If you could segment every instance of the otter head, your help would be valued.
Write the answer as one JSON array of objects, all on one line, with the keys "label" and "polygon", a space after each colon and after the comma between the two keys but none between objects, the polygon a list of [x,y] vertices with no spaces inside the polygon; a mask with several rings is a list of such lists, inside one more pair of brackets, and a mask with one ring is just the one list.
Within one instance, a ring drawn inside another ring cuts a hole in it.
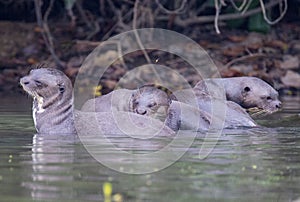
[{"label": "otter head", "polygon": [[25,76],[20,79],[20,83],[25,91],[33,97],[38,99],[42,99],[44,100],[54,97],[52,96],[59,97],[63,97],[70,96],[70,94],[66,95],[65,92],[66,92],[66,88],[72,89],[72,85],[71,82],[65,74],[58,70],[49,68],[42,68],[38,69],[34,69],[30,71],[29,75]]},{"label": "otter head", "polygon": [[71,82],[67,76],[60,71],[55,69],[49,68],[40,68],[31,70],[29,74],[20,79],[20,83],[26,92],[33,97],[33,117],[37,131],[44,133],[49,133],[49,129],[51,131],[61,132],[68,131],[66,132],[74,131],[71,119],[73,114],[73,99],[72,86]]},{"label": "otter head", "polygon": [[142,87],[141,87],[135,91],[132,95],[131,100],[131,107],[130,107],[132,112],[142,115],[150,116],[156,118],[163,119],[166,117],[167,111],[171,102],[171,100],[167,94],[163,91],[151,85],[147,85]]},{"label": "otter head", "polygon": [[241,103],[239,103],[242,107],[247,108],[251,108],[256,107],[260,109],[265,111],[267,113],[272,113],[280,109],[281,107],[281,103],[278,98],[278,93],[275,89],[265,82],[257,78],[252,77],[250,82],[243,82],[242,87],[241,93],[242,99]]}]

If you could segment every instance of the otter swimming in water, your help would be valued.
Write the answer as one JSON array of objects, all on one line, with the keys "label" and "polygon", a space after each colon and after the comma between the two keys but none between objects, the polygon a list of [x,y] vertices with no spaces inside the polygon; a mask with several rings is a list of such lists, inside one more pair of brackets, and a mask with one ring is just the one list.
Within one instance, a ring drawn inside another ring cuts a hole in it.
[{"label": "otter swimming in water", "polygon": [[131,111],[141,115],[145,115],[160,119],[162,121],[166,118],[168,109],[171,103],[171,100],[167,93],[162,90],[159,89],[153,85],[146,85],[139,88],[133,93],[130,101]]},{"label": "otter swimming in water", "polygon": [[[220,122],[224,122],[223,128],[249,127],[254,127],[258,126],[256,123],[243,108],[239,105],[231,101],[224,100],[210,96],[204,92],[196,93],[193,90],[187,89],[186,90],[182,90],[174,92],[172,96],[173,99],[178,100],[185,103],[189,105],[195,105],[195,102],[198,108],[201,110],[204,115],[205,113],[211,123],[212,116]],[[220,113],[213,113],[213,109],[215,111],[220,111]],[[212,104],[214,103],[218,103],[218,105]],[[196,98],[196,101],[192,100]]]},{"label": "otter swimming in water", "polygon": [[59,71],[55,69],[46,68],[34,69],[30,71],[29,75],[24,77],[19,80],[23,88],[27,93],[33,97],[33,103],[32,112],[35,126],[38,133],[48,133],[52,131],[59,133],[75,133],[74,119],[73,114],[73,98],[72,83],[66,75]]},{"label": "otter swimming in water", "polygon": [[208,89],[206,85],[216,86],[220,88],[224,88],[225,93],[228,100],[234,102],[247,109],[255,107],[260,109],[268,113],[272,113],[278,111],[281,107],[281,103],[278,97],[278,92],[271,86],[262,80],[258,78],[254,77],[234,77],[232,78],[222,78],[206,79],[197,83],[194,88],[195,94],[198,95],[203,95],[203,93],[209,94],[210,96],[214,97],[218,96],[213,92],[208,92]]},{"label": "otter swimming in water", "polygon": [[[82,108],[83,111],[97,111],[97,112],[114,110],[121,111],[127,111],[144,115],[150,116],[153,118],[157,118],[162,121],[164,121],[166,125],[175,131],[180,130],[208,130],[211,123],[212,117],[210,100],[204,97],[198,100],[197,104],[192,105],[193,95],[185,95],[184,98],[188,98],[189,102],[185,103],[173,100],[171,101],[170,97],[163,91],[152,85],[146,85],[136,90],[118,89],[106,95],[93,99],[87,101]],[[229,128],[244,126],[253,127],[257,125],[251,117],[238,105],[232,102],[226,102],[226,106],[228,109],[228,114],[224,117],[216,117],[220,121],[224,118],[224,127]]]},{"label": "otter swimming in water", "polygon": [[[95,130],[98,126],[102,129],[104,133],[113,134],[123,134],[124,132],[119,127],[112,113],[108,112],[102,112],[94,113],[98,122],[91,122],[89,112],[81,112],[74,110],[73,99],[73,90],[71,82],[69,78],[59,70],[48,68],[41,68],[39,69],[33,69],[28,75],[21,78],[20,82],[26,92],[28,92],[33,98],[33,119],[38,133],[76,133],[75,122],[80,124],[79,130],[84,130],[88,133]],[[142,94],[134,94],[134,97],[131,92],[130,100],[132,101],[132,109],[134,113],[130,113],[130,119],[134,121],[137,126],[147,126],[148,123],[152,123],[151,128],[160,128],[159,135],[164,136],[171,136],[175,134],[170,128],[174,130],[183,129],[201,130],[209,127],[211,119],[211,113],[208,105],[202,103],[209,103],[202,99],[198,108],[175,101],[170,102],[166,99],[169,104],[167,107],[167,116],[164,123],[160,121],[147,116],[142,112],[143,115],[138,114],[134,109],[138,109],[138,105],[134,106],[133,101]],[[225,126],[234,126],[238,125],[253,126],[251,118],[244,116],[242,112],[238,112],[230,103],[230,109],[238,113],[233,113],[231,117],[225,117]],[[128,114],[124,112],[119,111],[117,116],[124,120],[128,118]],[[141,100],[145,98],[146,104],[151,99],[140,96]],[[133,131],[142,131],[132,128],[128,128]]]},{"label": "otter swimming in water", "polygon": [[[26,92],[33,97],[33,106],[32,110],[35,127],[38,133],[49,134],[73,134],[79,131],[81,133],[94,134],[101,128],[102,132],[106,134],[125,134],[120,128],[120,125],[114,118],[113,114],[108,112],[95,113],[83,112],[74,109],[73,98],[73,88],[70,79],[63,73],[57,69],[47,68],[32,69],[29,74],[20,79],[20,83]],[[156,131],[158,136],[170,136],[174,135],[174,131],[167,127],[162,122],[152,118],[133,113],[131,113],[130,118],[134,123],[135,127],[131,126],[130,128],[133,133],[142,131],[144,133],[150,132],[150,134]],[[119,111],[118,116],[121,119],[128,119],[128,115]],[[151,128],[147,128],[147,124],[151,124]]]},{"label": "otter swimming in water", "polygon": [[93,111],[100,112],[109,112],[114,110],[117,111],[132,112],[141,115],[149,116],[153,118],[157,118],[163,121],[166,117],[167,111],[170,104],[171,100],[167,94],[163,91],[157,88],[153,85],[146,85],[134,90],[124,89],[118,89],[111,92],[105,95],[89,100],[85,102],[81,109],[82,111],[86,111],[93,112]]},{"label": "otter swimming in water", "polygon": [[206,131],[209,129],[211,122],[211,116],[204,111],[191,105],[173,100],[168,109],[167,116],[165,120],[165,124],[169,127],[175,131],[180,130],[185,130],[202,131]]},{"label": "otter swimming in water", "polygon": [[83,106],[81,110],[84,111],[94,111],[98,112],[115,110],[120,111],[124,111],[136,113],[142,115],[149,116],[158,119],[163,122],[169,127],[175,131],[180,130],[207,130],[210,124],[208,115],[203,113],[198,109],[188,105],[176,101],[172,101],[165,91],[159,89],[153,85],[145,85],[135,90],[121,89],[115,90],[110,93],[103,96],[88,100]]}]

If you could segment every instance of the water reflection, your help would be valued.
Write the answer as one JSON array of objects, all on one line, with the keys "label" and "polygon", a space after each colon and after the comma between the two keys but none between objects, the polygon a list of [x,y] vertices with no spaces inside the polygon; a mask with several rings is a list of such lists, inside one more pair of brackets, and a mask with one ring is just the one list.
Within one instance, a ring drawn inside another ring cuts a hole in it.
[{"label": "water reflection", "polygon": [[64,135],[47,135],[37,134],[33,136],[32,149],[32,182],[28,182],[25,186],[31,190],[31,195],[33,199],[43,199],[60,198],[64,196],[61,190],[63,188],[54,184],[61,183],[69,183],[74,181],[74,177],[71,172],[73,168],[72,165],[74,162],[74,143],[78,142],[76,136]]},{"label": "water reflection", "polygon": [[[125,201],[202,201],[230,201],[234,200],[251,201],[291,201],[299,198],[300,166],[299,148],[300,138],[294,135],[300,133],[300,128],[285,129],[287,128],[272,129],[260,128],[262,129],[232,130],[225,130],[213,152],[204,160],[199,159],[199,149],[204,141],[203,137],[198,136],[190,149],[179,161],[162,171],[145,175],[127,175],[109,169],[101,165],[89,155],[76,137],[64,136],[41,136],[37,135],[33,137],[32,154],[32,181],[25,184],[26,188],[31,190],[32,199],[39,200],[51,199],[56,200],[80,200],[103,201],[102,184],[109,181],[113,186],[113,195],[121,195]],[[105,156],[113,161],[124,161],[121,163],[131,163],[113,153]],[[124,138],[119,140],[119,144],[126,142]],[[158,159],[145,159],[151,162]]]}]

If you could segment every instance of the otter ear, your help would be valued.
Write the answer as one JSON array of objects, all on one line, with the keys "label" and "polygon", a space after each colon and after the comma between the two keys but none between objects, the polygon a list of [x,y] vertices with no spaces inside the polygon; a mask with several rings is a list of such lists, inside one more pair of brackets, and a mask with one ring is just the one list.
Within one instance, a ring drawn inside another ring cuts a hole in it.
[{"label": "otter ear", "polygon": [[247,86],[243,88],[242,93],[243,96],[246,96],[248,93],[249,92],[251,91],[250,87]]},{"label": "otter ear", "polygon": [[60,93],[64,93],[65,89],[65,86],[62,84],[58,84]]}]

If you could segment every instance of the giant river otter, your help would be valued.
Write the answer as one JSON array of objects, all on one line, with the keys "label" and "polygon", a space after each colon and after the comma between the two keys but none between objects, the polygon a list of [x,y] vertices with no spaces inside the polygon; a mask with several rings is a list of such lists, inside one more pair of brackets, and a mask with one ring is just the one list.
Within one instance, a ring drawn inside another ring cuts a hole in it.
[{"label": "giant river otter", "polygon": [[32,109],[33,117],[36,129],[38,133],[75,133],[74,119],[73,114],[73,88],[71,82],[68,77],[61,72],[55,69],[45,68],[31,70],[28,76],[21,78],[20,82],[23,88],[27,93],[33,97],[33,105]]},{"label": "giant river otter", "polygon": [[[28,92],[33,98],[33,117],[36,129],[40,133],[75,133],[76,129],[83,130],[87,133],[97,130],[98,124],[104,133],[115,134],[120,134],[125,133],[120,128],[114,117],[113,113],[117,113],[118,120],[128,121],[128,114],[126,111],[132,112],[129,117],[140,130],[130,127],[126,127],[131,131],[147,132],[142,128],[150,124],[152,129],[157,129],[150,132],[155,131],[163,136],[169,136],[174,134],[172,130],[186,129],[191,130],[207,130],[211,124],[212,116],[210,101],[210,96],[197,97],[197,103],[198,107],[194,107],[188,103],[184,103],[176,101],[171,102],[167,95],[162,91],[151,86],[145,86],[136,90],[130,90],[122,89],[102,97],[96,98],[87,102],[83,107],[82,113],[73,109],[73,90],[71,82],[67,76],[58,70],[50,68],[32,69],[28,76],[21,78],[20,82],[26,92]],[[256,124],[240,106],[232,102],[227,101],[225,105],[228,109],[228,114],[224,117],[225,127],[248,126],[256,126]],[[97,122],[91,121],[91,111],[96,111],[93,116],[97,118]],[[152,117],[160,119],[161,121],[151,118]],[[74,126],[78,123],[79,128]],[[217,118],[222,120],[222,116]]]},{"label": "giant river otter", "polygon": [[115,90],[108,94],[92,99],[88,100],[83,106],[81,110],[93,112],[93,111],[100,112],[106,111],[107,112],[116,110],[117,111],[126,111],[136,113],[142,115],[149,116],[160,120],[164,122],[169,127],[175,131],[180,130],[207,130],[210,124],[209,115],[203,112],[196,108],[186,104],[175,101],[171,101],[171,98],[167,94],[167,93],[159,89],[153,85],[145,85],[135,90],[121,89]]},{"label": "giant river otter", "polygon": [[153,117],[165,122],[167,126],[176,131],[180,129],[183,130],[208,130],[212,122],[212,115],[216,115],[215,120],[217,119],[220,124],[223,120],[225,124],[217,127],[233,128],[242,126],[253,127],[257,125],[253,119],[237,104],[232,102],[227,101],[221,106],[227,109],[228,113],[223,116],[220,114],[213,114],[212,109],[211,98],[207,96],[198,97],[196,102],[192,103],[194,100],[193,94],[188,94],[182,95],[183,99],[189,100],[185,103],[174,100],[171,101],[170,97],[163,91],[153,86],[146,85],[136,90],[120,89],[103,96],[93,99],[87,101],[82,108],[83,111],[94,111],[98,112],[115,110],[120,111],[127,111]]},{"label": "giant river otter", "polygon": [[118,89],[111,92],[105,95],[86,101],[80,110],[85,111],[94,111],[99,112],[120,111],[131,112],[159,119],[163,122],[165,120],[168,108],[171,102],[171,100],[167,94],[163,91],[159,89],[152,85],[145,85],[135,90],[123,89]]},{"label": "giant river otter", "polygon": [[278,92],[272,87],[261,79],[254,77],[235,77],[231,78],[222,78],[206,79],[197,83],[194,89],[196,95],[202,95],[205,93],[213,97],[219,96],[214,93],[216,92],[208,92],[207,85],[213,86],[217,86],[220,88],[224,88],[225,93],[228,100],[234,102],[247,109],[255,107],[260,109],[267,113],[272,113],[276,111],[281,108],[281,103],[278,98]]},{"label": "giant river otter", "polygon": [[[202,114],[208,114],[209,120],[211,120],[213,114],[215,119],[224,121],[223,128],[249,127],[253,127],[258,126],[256,123],[242,107],[234,102],[220,99],[220,97],[216,98],[209,95],[205,93],[195,93],[194,90],[186,89],[187,90],[182,90],[174,92],[171,99],[179,100],[189,105],[194,105],[193,97],[196,97],[196,102],[200,110],[201,108]],[[214,114],[213,111],[220,111],[220,114],[215,112]],[[219,103],[217,107],[214,103]],[[194,93],[195,95],[191,97]]]},{"label": "giant river otter", "polygon": [[[33,97],[33,118],[37,132],[47,134],[51,133],[54,134],[69,134],[74,133],[79,130],[80,133],[91,133],[95,134],[101,127],[101,132],[107,134],[124,134],[124,131],[121,130],[112,113],[106,112],[97,113],[81,112],[73,109],[73,89],[70,79],[60,71],[52,68],[41,68],[37,69],[34,69],[30,71],[29,75],[22,77],[20,82],[26,92]],[[137,127],[129,127],[133,133],[137,131],[139,132],[148,133],[157,132],[157,136],[169,136],[174,135],[174,131],[164,125],[161,121],[137,114],[131,113],[130,118]],[[128,114],[119,112],[117,116],[121,119],[128,119]],[[146,125],[151,124],[150,130]]]}]

